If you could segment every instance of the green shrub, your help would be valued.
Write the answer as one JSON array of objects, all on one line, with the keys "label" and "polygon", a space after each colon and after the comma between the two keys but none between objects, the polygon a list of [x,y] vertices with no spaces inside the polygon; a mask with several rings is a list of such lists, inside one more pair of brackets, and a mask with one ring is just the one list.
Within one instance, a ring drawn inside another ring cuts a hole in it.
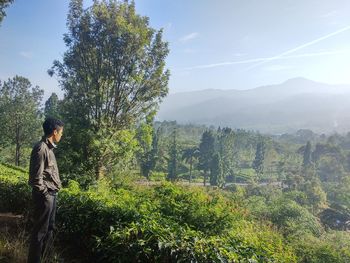
[{"label": "green shrub", "polygon": [[166,173],[162,172],[159,172],[151,171],[150,176],[150,181],[165,181],[166,177]]},{"label": "green shrub", "polygon": [[349,233],[340,231],[335,231],[333,232],[327,233],[319,238],[317,238],[311,235],[305,235],[297,239],[293,240],[293,245],[298,256],[300,262],[317,263],[346,263],[350,262],[350,237]]},{"label": "green shrub", "polygon": [[[121,187],[116,189],[108,187],[108,182],[102,182],[92,187],[88,190],[82,190],[77,182],[71,181],[67,188],[62,189],[58,195],[57,227],[59,231],[58,235],[60,242],[66,246],[73,247],[75,251],[84,251],[88,256],[85,262],[297,262],[291,248],[283,242],[283,237],[268,226],[262,226],[250,220],[228,199],[222,196],[218,190],[207,192],[202,188],[183,187],[167,183],[154,187],[136,186],[126,189]],[[16,211],[20,212],[27,209],[30,199],[30,190],[27,184],[27,174],[0,165],[0,187],[1,199],[0,206],[2,210]]]},{"label": "green shrub", "polygon": [[25,171],[20,168],[15,168],[9,165],[0,164],[0,212],[10,212],[19,214],[22,213],[28,213],[30,206],[31,195],[30,188],[27,183],[28,177],[25,176]]}]

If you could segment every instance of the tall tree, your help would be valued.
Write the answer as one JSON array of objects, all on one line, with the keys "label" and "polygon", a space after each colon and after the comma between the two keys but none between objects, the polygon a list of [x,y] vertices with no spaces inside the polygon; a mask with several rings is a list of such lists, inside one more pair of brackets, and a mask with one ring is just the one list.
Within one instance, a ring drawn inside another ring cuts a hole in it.
[{"label": "tall tree", "polygon": [[286,178],[286,164],[285,160],[281,160],[277,163],[276,168],[276,169],[278,176],[278,180],[280,183],[281,189],[283,189],[283,185],[284,181]]},{"label": "tall tree", "polygon": [[264,171],[264,164],[266,148],[265,143],[262,141],[258,142],[257,144],[255,158],[252,164],[252,166],[256,173],[258,178],[262,178],[261,177]]},{"label": "tall tree", "polygon": [[0,130],[2,145],[6,142],[15,146],[15,151],[14,155],[15,165],[19,166],[21,161],[23,147],[27,146],[31,146],[31,143],[39,138],[41,129],[40,124],[40,118],[41,114],[40,109],[40,103],[44,92],[37,86],[33,86],[27,78],[16,76],[3,83],[0,87],[0,123],[2,123]]},{"label": "tall tree", "polygon": [[60,119],[59,104],[60,102],[58,97],[56,93],[52,93],[51,95],[45,103],[44,113],[46,118],[49,117],[56,118]]},{"label": "tall tree", "polygon": [[206,185],[206,181],[208,176],[208,173],[212,164],[212,159],[214,154],[215,148],[215,138],[212,132],[210,131],[206,131],[202,134],[201,141],[199,147],[199,167],[204,173],[204,185]]},{"label": "tall tree", "polygon": [[169,155],[168,166],[168,170],[167,179],[171,181],[176,181],[177,179],[177,162],[178,154],[177,137],[176,139],[177,135],[176,129],[174,129],[172,137],[172,141],[170,145]]},{"label": "tall tree", "polygon": [[219,151],[222,162],[223,175],[224,177],[225,178],[231,175],[233,175],[235,165],[234,150],[234,133],[231,128],[226,127],[219,130],[218,131],[218,151]]},{"label": "tall tree", "polygon": [[137,130],[137,136],[140,148],[137,154],[138,162],[139,160],[141,170],[141,174],[148,179],[151,171],[155,167],[157,158],[158,150],[158,143],[159,137],[158,135],[159,131],[155,132],[153,126],[154,116],[156,112],[154,111],[146,117],[146,122],[140,125]]},{"label": "tall tree", "polygon": [[217,186],[222,187],[224,183],[223,165],[222,160],[219,153],[218,152],[213,155],[211,166],[210,169],[211,170],[210,177],[210,184],[213,186]]},{"label": "tall tree", "polygon": [[[83,10],[83,0],[71,0],[67,22],[69,31],[64,37],[64,41],[68,49],[63,56],[63,62],[55,61],[52,68],[48,71],[50,75],[56,74],[65,93],[64,106],[64,118],[71,132],[77,132],[85,136],[72,136],[66,140],[73,140],[69,145],[84,145],[85,160],[89,161],[93,166],[98,180],[103,173],[104,167],[113,165],[115,161],[121,159],[119,146],[119,135],[121,131],[130,129],[139,120],[156,108],[158,104],[168,91],[169,70],[165,70],[165,59],[169,51],[167,43],[162,40],[162,30],[157,31],[149,26],[149,19],[136,14],[134,2],[110,0],[102,1],[95,0],[91,8]],[[78,148],[74,151],[78,153],[82,150]]]},{"label": "tall tree", "polygon": [[2,21],[5,16],[6,16],[5,9],[6,8],[10,5],[9,4],[13,2],[13,0],[0,0],[0,25]]},{"label": "tall tree", "polygon": [[305,181],[305,182],[302,186],[302,190],[307,196],[308,203],[313,213],[316,214],[323,208],[325,208],[327,203],[327,199],[326,194],[322,188],[320,180],[316,177],[314,177]]},{"label": "tall tree", "polygon": [[190,167],[189,172],[189,181],[191,184],[192,180],[192,171],[194,158],[195,159],[199,157],[199,151],[198,147],[189,147],[191,148],[184,149],[182,155],[182,160],[185,160],[185,162],[189,163]]},{"label": "tall tree", "polygon": [[303,168],[305,168],[309,167],[312,163],[312,154],[311,145],[310,141],[308,141],[305,147],[303,157]]}]

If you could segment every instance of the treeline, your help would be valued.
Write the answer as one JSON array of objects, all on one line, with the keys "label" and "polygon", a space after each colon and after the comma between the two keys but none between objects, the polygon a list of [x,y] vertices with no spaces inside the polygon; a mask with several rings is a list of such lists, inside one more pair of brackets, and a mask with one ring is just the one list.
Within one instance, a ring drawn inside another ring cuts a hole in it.
[{"label": "treeline", "polygon": [[1,139],[1,161],[14,163],[23,166],[27,165],[28,153],[34,141],[40,139],[40,124],[46,116],[61,118],[65,123],[65,137],[60,146],[57,155],[63,176],[83,181],[86,185],[105,176],[113,177],[114,170],[120,172],[133,165],[135,154],[143,150],[136,137],[136,128],[153,116],[160,101],[168,92],[169,71],[165,67],[165,59],[169,51],[168,44],[162,40],[162,30],[156,30],[150,27],[148,18],[136,14],[134,2],[104,1],[95,1],[91,8],[83,9],[83,0],[71,0],[67,20],[68,31],[63,38],[67,49],[63,56],[62,61],[56,60],[48,71],[49,75],[57,77],[64,94],[62,100],[58,100],[57,95],[53,93],[45,104],[45,108],[41,108],[42,90],[31,85],[28,79],[17,76],[2,83],[0,87],[1,129],[3,135]]}]

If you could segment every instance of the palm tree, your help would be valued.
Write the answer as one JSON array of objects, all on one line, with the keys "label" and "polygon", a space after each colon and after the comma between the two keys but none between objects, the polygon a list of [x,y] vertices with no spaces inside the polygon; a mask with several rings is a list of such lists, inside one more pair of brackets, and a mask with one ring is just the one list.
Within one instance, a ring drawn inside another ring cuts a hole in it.
[{"label": "palm tree", "polygon": [[189,181],[191,184],[192,178],[192,174],[193,158],[198,158],[199,156],[199,151],[198,147],[192,147],[190,148],[184,149],[182,155],[182,160],[185,160],[185,162],[190,164],[190,172]]}]

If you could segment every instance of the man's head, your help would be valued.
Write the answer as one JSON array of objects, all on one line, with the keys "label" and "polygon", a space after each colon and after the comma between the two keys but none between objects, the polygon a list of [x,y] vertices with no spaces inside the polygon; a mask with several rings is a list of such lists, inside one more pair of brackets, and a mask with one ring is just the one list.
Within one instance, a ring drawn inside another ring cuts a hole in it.
[{"label": "man's head", "polygon": [[58,143],[60,140],[63,133],[63,129],[64,123],[61,121],[57,119],[52,118],[47,118],[44,122],[43,124],[43,128],[45,136],[49,138],[51,136],[54,143]]}]

